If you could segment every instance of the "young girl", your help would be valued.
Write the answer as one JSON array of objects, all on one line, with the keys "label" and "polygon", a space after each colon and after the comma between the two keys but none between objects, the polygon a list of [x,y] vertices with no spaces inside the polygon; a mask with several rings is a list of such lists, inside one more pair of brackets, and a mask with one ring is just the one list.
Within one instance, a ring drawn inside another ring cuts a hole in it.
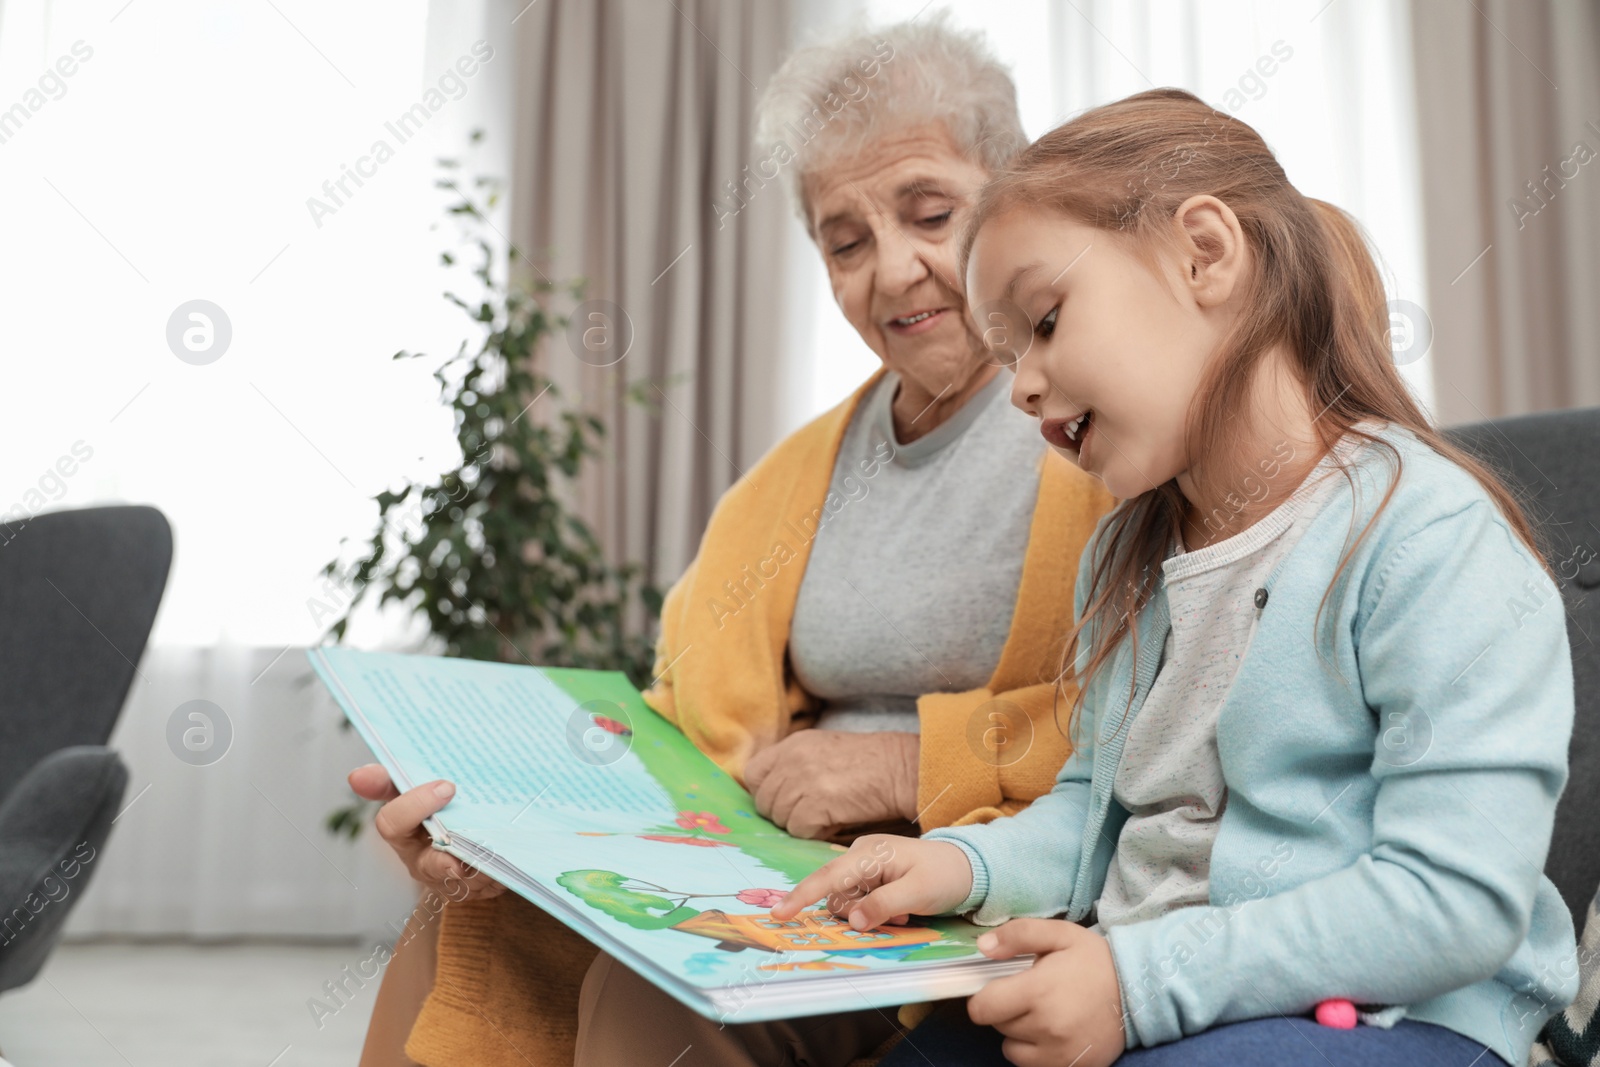
[{"label": "young girl", "polygon": [[[1119,497],[1082,554],[1066,658],[1082,687],[1062,725],[1076,745],[1052,792],[1012,817],[906,838],[871,835],[805,880],[771,912],[785,920],[819,899],[860,930],[918,915],[972,913],[989,957],[1034,956],[1029,970],[992,981],[966,1004],[971,1024],[946,1010],[912,1033],[887,1063],[1145,1064],[1522,1064],[1542,1023],[1576,995],[1575,937],[1568,911],[1542,870],[1566,765],[1575,698],[1562,601],[1521,510],[1501,482],[1429,426],[1391,360],[1383,286],[1355,223],[1335,207],[1300,195],[1255,130],[1178,90],[1154,90],[1088,112],[1044,136],[984,188],[968,220],[960,261],[971,308],[1016,374],[1012,402],[1041,420],[1042,436]],[[1350,1029],[1317,1026],[1311,1012],[1328,1000],[1374,1024]]]}]

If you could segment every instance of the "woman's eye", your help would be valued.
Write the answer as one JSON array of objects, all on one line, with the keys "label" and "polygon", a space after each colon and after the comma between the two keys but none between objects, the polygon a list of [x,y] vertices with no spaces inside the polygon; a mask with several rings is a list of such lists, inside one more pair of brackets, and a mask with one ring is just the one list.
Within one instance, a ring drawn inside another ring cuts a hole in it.
[{"label": "woman's eye", "polygon": [[862,243],[858,240],[836,247],[831,250],[830,254],[836,257],[846,254],[858,247]]},{"label": "woman's eye", "polygon": [[1040,320],[1035,329],[1039,336],[1047,338],[1053,334],[1056,324],[1059,306],[1054,307],[1044,316]]},{"label": "woman's eye", "polygon": [[918,220],[920,225],[929,226],[938,226],[942,225],[950,219],[952,211],[947,208],[944,212]]}]

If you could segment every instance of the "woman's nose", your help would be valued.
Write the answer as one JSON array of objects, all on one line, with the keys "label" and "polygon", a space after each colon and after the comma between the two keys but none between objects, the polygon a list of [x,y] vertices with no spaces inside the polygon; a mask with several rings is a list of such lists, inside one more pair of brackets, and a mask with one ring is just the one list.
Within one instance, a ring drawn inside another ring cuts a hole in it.
[{"label": "woman's nose", "polygon": [[930,271],[920,251],[911,239],[894,226],[888,224],[879,236],[877,242],[879,257],[877,268],[879,288],[894,294],[903,293],[922,281]]}]

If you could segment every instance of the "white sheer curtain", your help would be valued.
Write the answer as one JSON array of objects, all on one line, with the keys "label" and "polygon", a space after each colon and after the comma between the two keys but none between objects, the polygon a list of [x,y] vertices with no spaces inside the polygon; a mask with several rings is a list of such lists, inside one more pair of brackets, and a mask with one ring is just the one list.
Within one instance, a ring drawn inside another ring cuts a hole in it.
[{"label": "white sheer curtain", "polygon": [[[386,850],[332,839],[321,819],[348,796],[343,776],[366,752],[307,674],[302,647],[315,641],[350,590],[325,587],[317,572],[346,538],[367,536],[377,515],[371,496],[407,475],[424,477],[457,461],[448,413],[438,405],[431,361],[391,362],[399,348],[449,355],[468,333],[466,317],[439,294],[473,289],[440,268],[437,252],[456,237],[434,183],[437,155],[464,156],[468,173],[507,174],[503,117],[513,65],[504,38],[519,5],[482,0],[453,4],[408,0],[343,4],[6,0],[0,19],[0,107],[26,111],[0,132],[0,192],[9,206],[0,283],[7,295],[5,389],[0,390],[0,508],[39,510],[133,501],[161,507],[176,531],[174,567],[154,634],[114,739],[132,769],[127,803],[71,933],[324,935],[369,932],[410,907],[410,888]],[[179,705],[200,698],[219,706],[234,734],[227,755],[209,766],[186,765],[166,747],[166,722]],[[168,318],[196,298],[220,307],[232,327],[228,349],[205,366],[179,358],[168,342]],[[358,632],[366,645],[398,641],[400,622],[371,616]],[[50,468],[80,440],[92,453],[71,478],[52,477]],[[491,136],[468,156],[467,129],[482,123]]]},{"label": "white sheer curtain", "polygon": [[[1407,0],[998,0],[977,4],[927,4],[922,0],[861,0],[860,8],[876,21],[916,18],[948,5],[955,24],[983,31],[1001,59],[1012,67],[1025,131],[1034,138],[1084,109],[1161,85],[1184,88],[1255,127],[1272,146],[1292,182],[1305,194],[1338,204],[1360,219],[1378,249],[1391,297],[1427,307],[1409,13]],[[795,422],[836,403],[867,375],[877,362],[835,308],[816,254],[800,277],[815,311],[809,330],[813,372],[809,390],[797,394]],[[1425,408],[1434,409],[1430,355],[1401,365],[1402,373]]]}]

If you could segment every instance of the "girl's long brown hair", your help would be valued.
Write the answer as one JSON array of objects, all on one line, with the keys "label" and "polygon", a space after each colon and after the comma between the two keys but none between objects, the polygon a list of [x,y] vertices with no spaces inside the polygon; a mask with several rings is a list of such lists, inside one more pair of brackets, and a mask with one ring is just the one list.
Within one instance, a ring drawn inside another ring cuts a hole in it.
[{"label": "girl's long brown hair", "polygon": [[[1189,197],[1209,193],[1227,204],[1238,218],[1255,263],[1244,314],[1213,355],[1189,410],[1185,434],[1188,456],[1245,458],[1251,431],[1239,425],[1257,371],[1270,349],[1281,346],[1307,395],[1324,455],[1348,434],[1387,451],[1394,476],[1377,510],[1341,560],[1319,605],[1318,620],[1353,553],[1391,498],[1403,464],[1393,445],[1354,426],[1367,418],[1398,424],[1478,480],[1547,574],[1551,573],[1520,504],[1498,477],[1432,427],[1400,377],[1392,355],[1387,299],[1381,277],[1358,224],[1341,209],[1298,192],[1256,130],[1180,89],[1150,90],[1088,111],[1042,136],[993,177],[980,193],[959,247],[960,276],[964,277],[973,240],[983,221],[1009,209],[1054,212],[1117,235],[1154,267],[1156,251],[1175,241],[1174,212]],[[1126,635],[1133,641],[1134,679],[1138,673],[1138,614],[1153,595],[1161,568],[1186,512],[1186,500],[1174,479],[1115,506],[1103,532],[1112,551],[1097,551],[1084,612],[1069,632],[1060,683],[1072,676],[1085,629],[1095,636],[1070,711],[1067,737],[1079,719],[1087,687]],[[1221,480],[1240,465],[1207,463],[1193,472],[1201,500],[1220,500]],[[1124,718],[1134,699],[1136,682],[1131,682]],[[1349,467],[1334,461],[1354,487]]]}]

